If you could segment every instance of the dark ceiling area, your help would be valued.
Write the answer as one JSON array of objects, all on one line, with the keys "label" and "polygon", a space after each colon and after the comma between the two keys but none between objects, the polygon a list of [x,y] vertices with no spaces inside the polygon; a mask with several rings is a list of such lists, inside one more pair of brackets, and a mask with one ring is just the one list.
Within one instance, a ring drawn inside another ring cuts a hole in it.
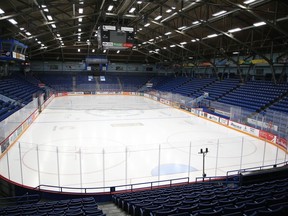
[{"label": "dark ceiling area", "polygon": [[[26,53],[29,60],[52,61],[83,61],[86,57],[104,55],[112,62],[152,63],[159,62],[182,62],[204,60],[219,58],[228,59],[236,55],[247,56],[256,55],[261,56],[287,52],[288,32],[288,0],[282,0],[144,0],[140,1],[136,0],[0,0],[0,39],[15,39],[29,46]],[[100,25],[109,25],[133,27],[135,31],[135,43],[133,48],[122,50],[118,54],[116,50],[107,50],[104,54],[104,50],[98,47],[97,30]]]}]

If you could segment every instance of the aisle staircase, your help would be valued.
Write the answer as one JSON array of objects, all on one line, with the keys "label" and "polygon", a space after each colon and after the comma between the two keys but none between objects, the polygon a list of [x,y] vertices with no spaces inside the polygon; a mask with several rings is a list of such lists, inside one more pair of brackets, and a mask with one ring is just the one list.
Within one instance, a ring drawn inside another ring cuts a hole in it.
[{"label": "aisle staircase", "polygon": [[100,85],[99,81],[100,77],[94,76],[96,83],[96,91],[100,91]]},{"label": "aisle staircase", "polygon": [[119,77],[117,77],[117,79],[121,92],[123,89],[123,87]]},{"label": "aisle staircase", "polygon": [[105,215],[106,214],[108,216],[129,216],[131,215],[127,213],[119,208],[113,203],[109,203],[111,202],[108,203],[98,204],[99,209],[101,209]]}]

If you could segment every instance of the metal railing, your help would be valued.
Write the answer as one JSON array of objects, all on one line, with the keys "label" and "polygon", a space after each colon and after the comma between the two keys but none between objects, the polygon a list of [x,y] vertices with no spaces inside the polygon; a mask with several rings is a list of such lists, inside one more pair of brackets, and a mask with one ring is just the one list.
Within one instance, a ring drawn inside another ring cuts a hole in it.
[{"label": "metal railing", "polygon": [[107,192],[110,193],[124,191],[131,191],[129,192],[140,190],[151,190],[157,188],[165,187],[169,187],[181,184],[190,184],[189,177],[184,177],[182,178],[169,179],[165,180],[155,181],[139,183],[125,185],[121,185],[106,187],[91,187],[87,188],[75,187],[70,187],[58,186],[48,185],[42,184],[34,188],[34,190],[43,191],[55,191],[61,193],[82,193],[86,194],[103,193]]}]

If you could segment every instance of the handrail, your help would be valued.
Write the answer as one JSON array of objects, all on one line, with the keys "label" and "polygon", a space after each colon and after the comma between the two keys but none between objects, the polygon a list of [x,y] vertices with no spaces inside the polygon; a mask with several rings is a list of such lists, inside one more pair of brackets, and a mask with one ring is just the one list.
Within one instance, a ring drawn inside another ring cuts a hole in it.
[{"label": "handrail", "polygon": [[[43,191],[48,191],[46,190],[62,193],[82,193],[86,194],[101,193],[109,192],[110,193],[122,191],[132,191],[141,190],[149,188],[150,189],[162,187],[166,187],[164,186],[171,187],[172,185],[183,184],[189,184],[189,177],[185,177],[181,178],[169,179],[165,180],[155,181],[140,183],[131,184],[125,185],[121,185],[105,187],[89,187],[87,188],[73,187],[57,186],[41,184],[34,188],[33,187],[34,190]],[[140,185],[146,185],[148,186],[138,187]],[[166,182],[169,184],[160,184],[163,183]],[[56,189],[57,190],[52,190],[52,189]],[[99,191],[100,192],[95,192],[95,191]],[[125,189],[121,190],[121,188]]]},{"label": "handrail", "polygon": [[201,182],[203,183],[207,182],[211,183],[209,182],[216,180],[214,181],[221,180],[225,179],[226,182],[226,176],[207,176],[205,177],[196,177],[195,179],[195,183]]},{"label": "handrail", "polygon": [[230,174],[228,173],[238,172],[235,174],[234,175],[239,175],[240,173],[252,171],[259,170],[261,170],[265,168],[272,168],[274,167],[284,165],[282,166],[288,165],[288,161],[285,161],[277,164],[273,164],[261,166],[247,168],[235,170],[231,170],[226,172],[226,177],[230,176],[234,176],[232,175],[234,174]]}]

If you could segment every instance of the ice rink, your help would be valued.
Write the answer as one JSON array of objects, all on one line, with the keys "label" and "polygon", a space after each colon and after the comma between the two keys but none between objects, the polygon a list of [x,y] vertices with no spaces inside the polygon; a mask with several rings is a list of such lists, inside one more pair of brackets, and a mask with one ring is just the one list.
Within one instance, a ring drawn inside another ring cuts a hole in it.
[{"label": "ice rink", "polygon": [[205,159],[205,172],[207,176],[226,175],[226,171],[231,170],[283,162],[286,158],[285,153],[273,145],[185,112],[165,105],[144,97],[130,96],[86,96],[68,96],[55,98],[18,140],[9,151],[1,160],[1,174],[6,177],[21,184],[33,187],[40,185],[46,185],[70,187],[107,187],[185,177],[189,177],[191,182],[197,177],[201,177],[203,170],[203,161],[202,156],[199,152],[201,148],[209,150]]}]

